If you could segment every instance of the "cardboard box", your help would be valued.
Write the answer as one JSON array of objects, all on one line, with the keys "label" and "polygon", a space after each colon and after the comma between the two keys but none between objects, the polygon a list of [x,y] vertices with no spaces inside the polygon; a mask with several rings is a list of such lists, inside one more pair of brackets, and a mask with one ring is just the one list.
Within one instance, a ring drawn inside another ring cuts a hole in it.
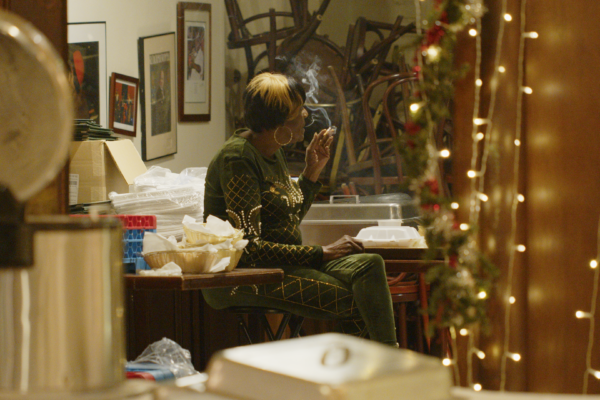
[{"label": "cardboard box", "polygon": [[120,193],[129,193],[129,186],[137,176],[145,173],[147,169],[131,140],[121,139],[116,141],[94,141],[72,142],[70,150],[70,204],[89,203],[108,200],[108,194],[113,191]]}]

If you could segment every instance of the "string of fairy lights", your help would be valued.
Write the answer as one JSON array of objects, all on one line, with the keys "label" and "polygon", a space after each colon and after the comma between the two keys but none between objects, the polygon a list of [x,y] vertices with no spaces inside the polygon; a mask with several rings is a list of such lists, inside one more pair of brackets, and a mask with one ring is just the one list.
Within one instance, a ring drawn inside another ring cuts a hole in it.
[{"label": "string of fairy lights", "polygon": [[512,295],[513,280],[515,261],[517,252],[524,252],[526,249],[524,245],[516,243],[517,225],[517,217],[518,205],[524,201],[525,197],[519,193],[519,177],[520,155],[522,120],[522,112],[523,94],[532,94],[532,88],[525,86],[525,67],[524,63],[525,59],[525,43],[526,39],[534,39],[538,37],[537,32],[526,32],[526,12],[527,0],[521,0],[520,15],[520,42],[519,46],[517,82],[520,89],[517,93],[515,131],[515,137],[514,142],[515,150],[513,170],[513,186],[512,190],[513,196],[511,210],[511,231],[509,239],[509,245],[511,248],[507,273],[507,282],[503,299],[505,307],[503,353],[501,358],[500,381],[500,391],[504,391],[506,386],[507,368],[507,360],[520,361],[521,357],[519,353],[509,351],[510,339],[510,318],[511,306],[516,302],[516,298]]},{"label": "string of fairy lights", "polygon": [[[481,74],[482,45],[481,40],[482,24],[480,15],[470,21],[476,26],[470,29],[468,33],[476,39],[476,57],[474,69],[474,106],[473,111],[471,168],[466,174],[471,179],[469,201],[469,223],[460,224],[460,229],[467,231],[478,224],[481,211],[481,203],[489,200],[485,191],[485,178],[493,142],[493,121],[500,76],[508,70],[501,63],[505,24],[512,22],[512,17],[507,11],[508,0],[502,0],[501,17],[497,35],[492,76],[489,83],[490,99],[486,115],[482,115],[480,108],[482,81]],[[519,182],[520,151],[523,95],[533,93],[532,89],[524,85],[524,59],[525,39],[538,37],[537,32],[526,32],[526,0],[520,2],[520,41],[517,65],[517,84],[519,88],[517,92],[514,150],[514,156],[512,188],[513,198],[511,210],[511,230],[508,243],[509,249],[509,259],[507,283],[503,300],[507,302],[505,309],[503,351],[501,358],[501,380],[500,391],[505,389],[507,360],[519,361],[522,356],[518,353],[509,351],[510,325],[510,309],[516,300],[512,293],[512,284],[516,254],[526,250],[525,245],[516,243],[518,205],[524,201],[524,196],[518,192]],[[481,390],[481,384],[473,382],[473,358],[485,359],[485,353],[475,346],[479,326],[476,325],[460,329],[459,334],[468,337],[467,362],[467,384],[475,390]],[[452,353],[452,359],[444,359],[443,364],[454,368],[455,381],[460,382],[457,356],[457,333],[454,327],[450,326]],[[421,36],[421,12],[419,0],[415,0],[417,22],[417,33]],[[465,9],[476,5],[482,7],[482,0],[472,0],[464,5]],[[482,290],[477,296],[481,299],[486,299],[489,294]],[[588,366],[588,374],[596,372],[600,379],[600,371],[593,370]],[[580,312],[583,317],[593,318],[593,314]],[[451,209],[459,209],[459,204],[455,202],[451,204]],[[442,154],[431,154],[434,161]],[[423,67],[419,56],[419,68]],[[477,241],[473,237],[468,240]]]},{"label": "string of fairy lights", "polygon": [[595,314],[598,291],[598,285],[600,273],[600,268],[598,268],[598,261],[600,258],[600,221],[599,219],[597,238],[597,249],[598,253],[596,259],[591,260],[589,264],[590,268],[594,270],[594,280],[590,312],[578,311],[575,314],[578,319],[589,319],[589,336],[586,357],[586,369],[584,373],[583,394],[587,394],[589,377],[591,375],[600,380],[600,371],[592,368],[592,355],[594,339],[595,321]]},{"label": "string of fairy lights", "polygon": [[[507,11],[507,0],[502,0],[501,17],[497,38],[492,78],[489,83],[490,91],[490,103],[485,117],[480,117],[481,88],[483,84],[481,77],[481,59],[482,55],[481,40],[482,23],[480,17],[474,18],[475,27],[470,29],[468,33],[476,39],[476,59],[474,69],[474,107],[473,112],[471,169],[466,173],[471,180],[469,199],[470,203],[469,224],[463,223],[459,228],[465,231],[478,224],[482,202],[488,201],[488,196],[484,193],[486,172],[493,141],[492,124],[500,75],[506,72],[507,68],[500,64],[505,24],[512,22],[512,17]],[[518,363],[522,356],[517,352],[510,351],[510,323],[511,309],[516,300],[512,292],[515,266],[517,254],[526,252],[526,245],[517,242],[517,218],[519,205],[525,201],[524,195],[519,192],[519,174],[524,95],[533,94],[533,89],[525,84],[525,47],[527,39],[538,39],[538,32],[526,30],[526,18],[527,0],[520,0],[520,32],[519,51],[517,63],[517,92],[514,146],[510,235],[508,240],[509,254],[506,285],[502,300],[505,304],[504,311],[504,326],[500,372],[500,392],[506,389],[508,359]],[[600,370],[592,368],[592,359],[595,328],[595,316],[600,276],[598,265],[600,258],[600,221],[598,221],[597,258],[589,262],[590,268],[594,270],[594,280],[590,311],[576,311],[575,316],[579,319],[589,319],[589,336],[586,357],[586,368],[584,374],[583,393],[587,394],[590,375],[600,380]],[[482,385],[473,382],[473,358],[485,359],[485,353],[475,346],[478,328],[469,329],[464,328],[459,331],[460,335],[468,337],[467,362],[467,385],[477,391],[482,390]],[[449,329],[451,337],[452,359],[445,358],[442,363],[447,366],[453,366],[455,382],[460,383],[458,364],[457,337],[456,329],[452,325]],[[432,152],[430,146],[430,165],[437,165],[437,157],[449,157],[449,152],[446,148],[440,152]],[[421,15],[420,2],[425,0],[416,0],[417,33],[421,35]],[[460,204],[453,202],[450,207],[457,210]],[[487,293],[479,292],[479,298],[487,298]],[[423,67],[419,56],[419,67]]]},{"label": "string of fairy lights", "polygon": [[[482,81],[480,76],[481,66],[481,39],[480,35],[481,29],[481,17],[471,19],[477,26],[469,30],[469,34],[476,38],[476,62],[474,67],[475,73],[475,93],[473,117],[473,129],[472,133],[473,143],[473,156],[471,162],[471,170],[467,173],[470,178],[482,177],[485,172],[484,167],[480,173],[475,172],[478,158],[478,143],[483,139],[485,134],[478,131],[480,126],[484,125],[491,126],[491,116],[495,102],[496,90],[494,85],[492,92],[492,101],[488,113],[489,119],[479,118],[479,109]],[[459,333],[464,336],[469,335],[469,347],[467,354],[467,362],[468,368],[467,377],[468,385],[477,390],[481,390],[481,385],[472,383],[472,356],[476,355],[481,359],[485,358],[485,353],[474,346],[473,335],[464,327]],[[476,181],[474,178],[471,182],[471,190],[472,196],[471,203],[470,223],[476,225],[480,208],[479,201],[487,201],[487,197],[483,192],[483,179],[480,179],[480,189],[475,186]],[[460,373],[458,365],[457,333],[455,327],[449,326],[452,359],[446,358],[442,360],[444,366],[453,366],[455,383],[460,384]],[[429,166],[437,165],[437,157],[447,157],[451,154],[445,149],[439,152],[430,151]],[[417,33],[420,37],[422,32],[421,21],[421,0],[415,0],[417,27]],[[482,164],[487,163],[490,142],[488,134],[485,144]],[[498,64],[503,35],[499,34],[496,64]],[[465,231],[469,229],[469,224],[461,224],[460,229]],[[482,299],[487,297],[487,293],[481,291],[478,297]],[[459,206],[458,202],[453,202],[450,207],[456,210]],[[506,11],[506,0],[504,0],[503,10]],[[418,56],[419,67],[422,68],[421,60]],[[495,72],[494,81],[498,80]]]},{"label": "string of fairy lights", "polygon": [[[475,101],[473,115],[471,168],[466,174],[471,179],[470,190],[470,203],[469,224],[464,224],[463,229],[467,229],[478,224],[481,208],[481,203],[488,201],[488,196],[484,193],[485,183],[485,177],[492,140],[492,123],[497,94],[499,76],[502,72],[500,63],[502,52],[505,24],[511,20],[507,11],[507,0],[502,0],[501,16],[496,43],[493,74],[490,83],[490,100],[486,116],[481,118],[479,107],[481,87],[484,85],[481,76],[481,59],[482,55],[481,42],[481,33],[482,29],[481,18],[477,19],[476,24],[477,28],[470,29],[469,34],[476,38],[476,62],[474,78]],[[467,385],[477,391],[482,389],[481,384],[473,382],[473,356],[483,360],[486,354],[481,350],[475,347],[475,329],[461,329],[460,334],[468,337],[467,362]],[[478,145],[483,139],[483,144],[480,154]],[[483,292],[479,294],[481,298],[487,297],[487,293]],[[480,161],[478,169],[478,161]]]},{"label": "string of fairy lights", "polygon": [[[488,196],[484,193],[485,183],[485,178],[492,141],[492,124],[499,83],[499,75],[506,72],[506,68],[500,64],[504,34],[505,24],[512,21],[512,16],[507,13],[507,0],[503,0],[499,27],[496,44],[493,73],[490,83],[490,103],[485,117],[480,117],[481,88],[483,84],[481,77],[481,33],[482,29],[481,18],[476,18],[476,28],[469,29],[469,34],[476,38],[476,59],[474,69],[474,108],[473,112],[471,169],[466,173],[471,180],[469,224],[461,224],[461,229],[466,230],[478,223],[481,210],[481,202],[487,202]],[[518,175],[520,159],[519,148],[521,144],[522,94],[532,94],[532,89],[523,85],[524,75],[524,39],[529,38],[537,38],[537,32],[525,32],[525,20],[526,0],[522,0],[521,5],[521,38],[518,63],[518,84],[521,89],[518,93],[516,126],[514,143],[515,151],[513,170],[514,199],[511,210],[511,234],[509,242],[511,246],[509,261],[506,292],[505,325],[503,352],[501,360],[501,390],[505,389],[506,375],[506,360],[520,361],[521,357],[519,353],[508,351],[510,328],[510,305],[516,301],[512,294],[512,282],[516,252],[525,252],[525,246],[521,244],[515,244],[517,223],[516,218],[518,204],[524,201],[524,196],[518,193]],[[468,337],[467,364],[467,384],[475,390],[481,390],[481,384],[473,382],[473,357],[485,359],[485,353],[475,346],[475,330],[462,328],[460,334]],[[456,344],[456,331],[450,328],[453,351],[453,360],[443,359],[444,365],[453,365],[455,370],[455,379],[459,380],[458,374]],[[482,298],[487,297],[487,293],[483,292],[478,295]],[[453,203],[451,208],[458,209],[458,203]],[[479,145],[483,139],[483,146]]]}]

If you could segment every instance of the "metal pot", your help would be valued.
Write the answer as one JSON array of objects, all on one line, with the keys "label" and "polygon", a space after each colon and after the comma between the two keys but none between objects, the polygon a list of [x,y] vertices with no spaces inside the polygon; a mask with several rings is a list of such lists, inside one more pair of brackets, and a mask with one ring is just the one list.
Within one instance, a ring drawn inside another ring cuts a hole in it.
[{"label": "metal pot", "polygon": [[122,256],[122,226],[118,220],[105,218],[96,221],[58,216],[29,220],[28,225],[33,231],[34,265],[29,267],[1,268],[0,276],[0,393],[23,393],[89,391],[113,387],[124,381],[125,345],[123,297],[124,299]]}]

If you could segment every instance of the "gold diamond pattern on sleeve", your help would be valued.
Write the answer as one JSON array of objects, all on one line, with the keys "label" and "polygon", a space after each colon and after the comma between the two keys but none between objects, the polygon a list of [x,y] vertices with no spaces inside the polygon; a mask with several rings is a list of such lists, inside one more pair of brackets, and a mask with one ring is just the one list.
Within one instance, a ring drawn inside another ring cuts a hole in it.
[{"label": "gold diamond pattern on sleeve", "polygon": [[227,207],[226,211],[229,218],[236,228],[243,230],[249,242],[240,261],[241,265],[251,266],[296,265],[308,266],[320,261],[315,258],[320,254],[315,246],[302,246],[299,225],[300,220],[297,216],[304,199],[301,192],[287,176],[287,182],[271,177],[261,180],[246,173],[234,174],[226,184],[225,199]]},{"label": "gold diamond pattern on sleeve", "polygon": [[261,205],[260,204],[260,194],[251,176],[245,175],[234,175],[227,184],[227,190],[225,193],[225,198],[227,206],[227,213],[237,229],[241,229],[248,235],[260,236],[260,224],[259,217]]},{"label": "gold diamond pattern on sleeve", "polygon": [[243,174],[245,175],[234,175],[227,184],[227,189],[225,192],[225,198],[228,208],[235,211],[249,209],[253,208],[256,204],[260,204],[260,194],[251,176]]}]

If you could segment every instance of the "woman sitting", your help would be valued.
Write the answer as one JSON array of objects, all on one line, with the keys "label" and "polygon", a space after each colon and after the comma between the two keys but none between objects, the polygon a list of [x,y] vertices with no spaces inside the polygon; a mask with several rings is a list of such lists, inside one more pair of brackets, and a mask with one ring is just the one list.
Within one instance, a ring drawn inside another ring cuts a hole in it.
[{"label": "woman sitting", "polygon": [[328,246],[303,245],[299,225],[321,187],[317,180],[330,157],[330,146],[333,139],[325,129],[315,134],[306,151],[306,167],[297,182],[290,178],[282,146],[303,141],[305,121],[308,114],[304,108],[305,92],[302,86],[292,78],[278,74],[264,73],[255,77],[248,85],[244,94],[245,120],[249,130],[237,131],[226,143],[210,164],[206,178],[204,209],[205,218],[210,215],[229,220],[235,227],[244,231],[244,238],[249,240],[238,266],[248,268],[282,268],[285,274],[283,283],[231,288],[204,289],[203,294],[208,304],[218,309],[236,306],[254,306],[276,308],[309,318],[339,320],[339,331],[396,346],[396,339],[392,306],[383,260],[379,255],[365,253],[361,242],[347,235]]}]

